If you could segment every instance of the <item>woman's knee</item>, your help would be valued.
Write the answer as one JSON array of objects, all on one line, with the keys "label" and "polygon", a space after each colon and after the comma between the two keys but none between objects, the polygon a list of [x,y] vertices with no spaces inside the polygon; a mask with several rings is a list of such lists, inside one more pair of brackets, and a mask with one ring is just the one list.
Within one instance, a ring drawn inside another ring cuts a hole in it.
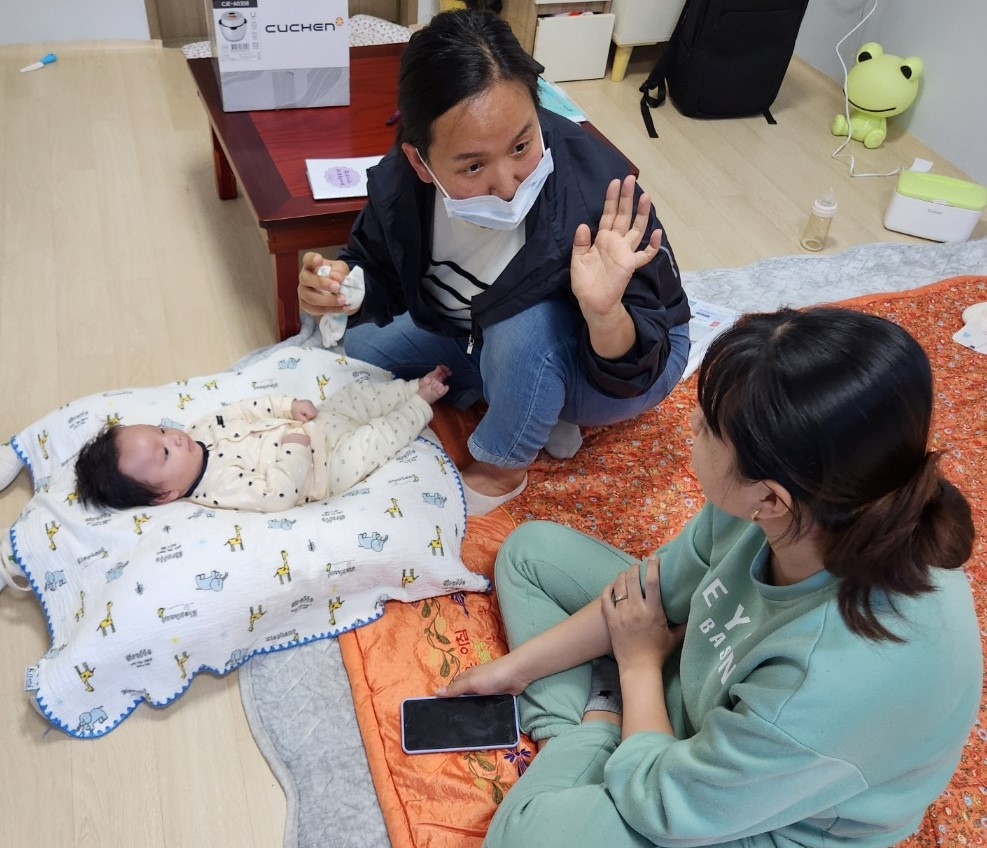
[{"label": "woman's knee", "polygon": [[527,369],[540,366],[542,362],[558,358],[561,354],[578,345],[577,322],[571,307],[562,300],[549,300],[533,304],[518,314],[485,328],[483,334],[483,356],[493,359],[496,364],[510,362],[512,368]]},{"label": "woman's knee", "polygon": [[536,520],[522,524],[512,531],[503,544],[496,558],[494,574],[496,586],[516,583],[519,575],[526,581],[524,574],[527,570],[526,564],[532,560],[545,558],[553,549],[553,539],[569,529],[550,521]]},{"label": "woman's knee", "polygon": [[603,781],[606,764],[620,741],[620,733],[597,722],[590,725],[577,725],[551,741],[535,758],[525,773],[506,794],[492,819],[484,846],[490,848],[572,843],[590,845],[604,844],[626,848],[647,844],[623,822]]},{"label": "woman's knee", "polygon": [[518,846],[533,845],[531,841],[530,813],[526,814],[526,808],[530,801],[529,797],[522,799],[514,786],[509,790],[498,807],[484,839],[483,848],[518,848]]}]

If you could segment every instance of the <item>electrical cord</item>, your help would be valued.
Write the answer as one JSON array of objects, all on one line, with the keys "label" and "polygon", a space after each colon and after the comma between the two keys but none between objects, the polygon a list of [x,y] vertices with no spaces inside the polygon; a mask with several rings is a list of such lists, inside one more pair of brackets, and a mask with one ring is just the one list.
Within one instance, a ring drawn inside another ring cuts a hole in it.
[{"label": "electrical cord", "polygon": [[870,10],[836,45],[836,53],[843,70],[844,80],[844,113],[847,123],[847,137],[837,149],[831,154],[831,158],[838,159],[849,159],[849,172],[851,177],[881,177],[898,175],[902,171],[900,167],[891,172],[883,173],[855,173],[855,157],[850,153],[842,153],[852,139],[852,127],[850,119],[850,108],[847,90],[848,84],[848,68],[840,52],[840,48],[846,40],[865,24],[877,9],[879,0],[875,0]]}]

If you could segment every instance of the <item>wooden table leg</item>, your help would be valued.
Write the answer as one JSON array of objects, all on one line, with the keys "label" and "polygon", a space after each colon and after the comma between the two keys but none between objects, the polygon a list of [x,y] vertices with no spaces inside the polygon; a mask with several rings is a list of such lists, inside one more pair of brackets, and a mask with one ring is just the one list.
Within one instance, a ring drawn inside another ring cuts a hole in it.
[{"label": "wooden table leg", "polygon": [[630,57],[633,49],[633,45],[623,46],[618,45],[615,49],[611,75],[612,81],[619,82],[623,80],[626,73]]},{"label": "wooden table leg", "polygon": [[293,250],[289,253],[274,253],[274,260],[276,284],[276,306],[279,338],[283,340],[298,333],[300,329],[299,308],[297,296],[299,266],[298,259],[298,252]]},{"label": "wooden table leg", "polygon": [[236,178],[224,151],[214,130],[211,130],[213,148],[214,168],[217,192],[220,199],[226,200],[236,198],[238,193]]}]

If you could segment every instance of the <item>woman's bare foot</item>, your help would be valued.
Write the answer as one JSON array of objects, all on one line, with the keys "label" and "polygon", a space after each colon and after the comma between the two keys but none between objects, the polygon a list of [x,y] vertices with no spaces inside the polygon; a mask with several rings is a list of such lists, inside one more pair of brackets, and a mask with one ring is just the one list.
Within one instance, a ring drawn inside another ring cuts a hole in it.
[{"label": "woman's bare foot", "polygon": [[449,387],[444,383],[452,373],[448,367],[440,364],[419,380],[418,395],[431,405],[447,393]]}]

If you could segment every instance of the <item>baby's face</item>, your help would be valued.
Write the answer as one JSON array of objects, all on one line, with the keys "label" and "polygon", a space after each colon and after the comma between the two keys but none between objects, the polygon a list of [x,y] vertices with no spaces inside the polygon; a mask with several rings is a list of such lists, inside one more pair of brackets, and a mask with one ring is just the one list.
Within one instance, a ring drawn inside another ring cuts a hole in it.
[{"label": "baby's face", "polygon": [[141,425],[121,426],[115,441],[119,454],[118,468],[121,473],[159,493],[155,503],[164,503],[183,496],[196,480],[201,470],[203,457],[201,446],[180,429]]}]

